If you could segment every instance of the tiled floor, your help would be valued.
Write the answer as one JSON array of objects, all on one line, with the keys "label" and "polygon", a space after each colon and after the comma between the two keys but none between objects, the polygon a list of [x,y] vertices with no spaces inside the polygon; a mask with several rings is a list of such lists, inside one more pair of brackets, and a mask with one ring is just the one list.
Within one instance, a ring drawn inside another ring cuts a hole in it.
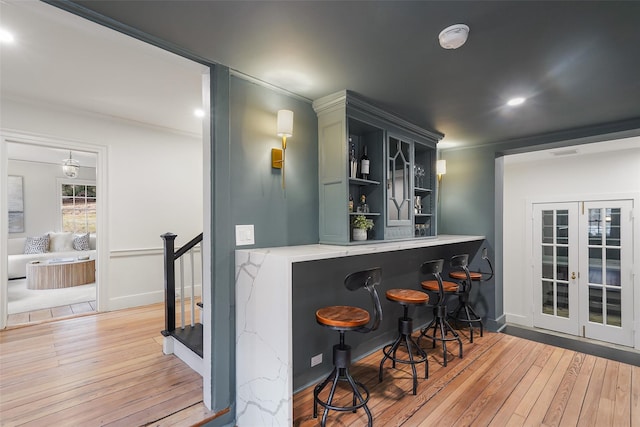
[{"label": "tiled floor", "polygon": [[90,301],[79,303],[27,312],[8,315],[7,327],[31,324],[54,320],[85,314],[96,313],[96,301]]}]

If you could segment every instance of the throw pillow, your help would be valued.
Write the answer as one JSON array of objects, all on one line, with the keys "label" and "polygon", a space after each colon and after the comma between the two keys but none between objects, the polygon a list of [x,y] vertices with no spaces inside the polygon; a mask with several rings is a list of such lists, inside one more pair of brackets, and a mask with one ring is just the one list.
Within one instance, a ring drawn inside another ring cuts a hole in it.
[{"label": "throw pillow", "polygon": [[77,235],[74,236],[73,241],[73,248],[76,250],[81,251],[85,251],[90,250],[89,232],[85,234]]},{"label": "throw pillow", "polygon": [[58,233],[52,232],[48,234],[50,239],[49,248],[49,252],[66,252],[74,250],[73,243],[73,234],[70,232],[60,232]]},{"label": "throw pillow", "polygon": [[49,246],[49,234],[44,234],[46,235],[35,237],[27,237],[25,243],[24,254],[32,254],[47,253]]}]

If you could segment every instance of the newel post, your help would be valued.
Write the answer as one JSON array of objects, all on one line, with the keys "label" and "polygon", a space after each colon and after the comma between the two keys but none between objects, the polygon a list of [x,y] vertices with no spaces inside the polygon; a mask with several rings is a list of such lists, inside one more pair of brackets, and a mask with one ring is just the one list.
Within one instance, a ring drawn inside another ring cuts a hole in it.
[{"label": "newel post", "polygon": [[168,232],[160,236],[164,242],[164,280],[165,302],[165,330],[161,332],[163,336],[169,336],[175,329],[175,274],[174,251],[174,246],[177,235]]}]

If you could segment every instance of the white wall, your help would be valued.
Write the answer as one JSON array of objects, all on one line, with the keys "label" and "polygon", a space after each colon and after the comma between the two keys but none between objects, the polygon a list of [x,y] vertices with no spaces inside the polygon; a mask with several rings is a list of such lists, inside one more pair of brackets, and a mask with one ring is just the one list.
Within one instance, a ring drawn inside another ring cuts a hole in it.
[{"label": "white wall", "polygon": [[3,98],[0,106],[2,111],[0,126],[2,130],[69,141],[77,146],[83,144],[105,147],[108,189],[106,213],[107,219],[107,236],[97,236],[108,240],[109,256],[105,257],[110,279],[106,285],[105,298],[100,308],[110,310],[163,301],[163,267],[161,234],[169,231],[178,235],[175,246],[181,246],[203,230],[202,155],[202,138],[198,135],[189,135],[120,119],[16,100]]},{"label": "white wall", "polygon": [[[524,155],[505,156],[504,161],[503,243],[504,247],[503,267],[504,281],[504,308],[507,322],[529,326],[533,326],[533,297],[531,287],[524,278],[531,272],[531,262],[526,245],[526,233],[531,224],[526,223],[528,203],[532,201],[579,201],[587,199],[593,195],[616,197],[616,195],[627,196],[640,193],[640,136],[623,140],[594,144],[592,146],[609,147],[606,151],[564,156],[554,156],[548,152],[534,154],[535,161]],[[635,308],[636,318],[640,316],[640,291],[637,277],[635,283]],[[637,260],[640,230],[636,229],[634,233],[635,259]],[[614,146],[622,148],[614,151]],[[571,150],[566,148],[560,151]]]},{"label": "white wall", "polygon": [[[58,179],[70,180],[65,178],[60,165],[47,164],[36,162],[9,160],[8,165],[8,175],[22,176],[23,184],[24,218],[25,225],[23,233],[9,233],[8,238],[42,235],[50,231],[61,231],[59,210],[60,204],[58,197],[59,192],[58,185]],[[96,177],[94,168],[81,167],[77,180],[95,183]]]}]

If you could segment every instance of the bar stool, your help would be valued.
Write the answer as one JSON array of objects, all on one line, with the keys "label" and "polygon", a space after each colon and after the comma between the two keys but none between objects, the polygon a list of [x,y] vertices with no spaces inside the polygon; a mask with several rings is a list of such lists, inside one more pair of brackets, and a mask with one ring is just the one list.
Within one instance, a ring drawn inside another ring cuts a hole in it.
[{"label": "bar stool", "polygon": [[[386,292],[386,298],[403,306],[403,316],[398,319],[398,329],[399,335],[393,343],[386,346],[383,349],[384,356],[380,362],[379,377],[379,382],[383,381],[383,365],[388,358],[392,361],[392,367],[395,368],[396,363],[410,364],[412,369],[413,383],[413,394],[416,395],[417,391],[417,374],[415,364],[425,363],[425,379],[428,378],[428,366],[427,355],[418,345],[411,336],[413,332],[413,323],[412,319],[408,317],[408,309],[409,305],[424,305],[429,301],[429,296],[425,293],[421,291],[406,289],[391,289]],[[399,358],[395,355],[400,344],[405,347],[408,355],[408,359]],[[414,349],[418,356],[416,359],[413,355]]]},{"label": "bar stool", "polygon": [[468,254],[463,254],[452,257],[450,263],[451,267],[458,269],[449,273],[449,277],[459,281],[460,285],[458,293],[458,305],[454,311],[450,314],[450,318],[458,322],[469,324],[470,338],[470,342],[473,343],[474,325],[478,323],[480,331],[480,336],[483,337],[483,324],[481,319],[469,304],[469,295],[471,290],[472,282],[481,280],[482,274],[475,272],[470,272],[468,268]]},{"label": "bar stool", "polygon": [[[314,408],[313,417],[317,418],[317,405],[324,407],[321,425],[325,427],[328,411],[332,410],[346,412],[353,412],[362,407],[368,416],[368,427],[373,425],[372,415],[367,405],[369,398],[369,391],[363,383],[354,380],[348,371],[351,363],[351,347],[345,343],[345,332],[350,331],[366,333],[376,330],[382,318],[382,310],[379,298],[375,287],[381,283],[381,268],[374,268],[349,274],[344,281],[345,287],[351,291],[364,288],[369,292],[374,309],[374,319],[371,327],[366,326],[370,320],[370,315],[368,311],[358,307],[348,306],[332,306],[322,308],[316,311],[316,319],[319,324],[339,332],[339,343],[333,346],[333,370],[325,380],[314,388]],[[338,381],[347,381],[353,391],[353,403],[349,406],[338,406],[332,404]],[[319,395],[329,382],[333,382],[326,402]]]},{"label": "bar stool", "polygon": [[[459,292],[457,283],[442,280],[441,275],[444,261],[440,259],[438,260],[428,261],[422,264],[421,269],[422,274],[427,275],[433,275],[436,280],[426,280],[421,282],[422,288],[428,291],[437,292],[438,296],[438,300],[433,309],[434,318],[427,327],[422,330],[418,341],[423,337],[432,339],[434,349],[437,341],[441,341],[443,346],[443,352],[444,366],[447,367],[447,354],[446,343],[449,341],[458,341],[459,345],[459,357],[462,358],[463,354],[462,342],[457,332],[451,326],[447,320],[447,309],[446,296]],[[433,327],[433,334],[428,334],[430,327]],[[448,338],[449,331],[453,336]],[[441,334],[438,336],[438,328]]]},{"label": "bar stool", "polygon": [[[490,272],[486,273],[473,271],[472,273],[468,268],[468,254],[457,255],[451,258],[450,265],[458,270],[451,271],[448,277],[460,281],[461,285],[458,294],[458,305],[450,316],[455,321],[469,324],[470,336],[470,342],[473,343],[473,334],[474,324],[479,324],[480,336],[483,337],[483,323],[481,317],[477,314],[469,303],[469,297],[473,282],[489,281],[494,275],[492,264],[488,258],[486,248],[483,248],[482,259],[486,260],[489,266]],[[489,276],[483,280],[483,275]]]}]

